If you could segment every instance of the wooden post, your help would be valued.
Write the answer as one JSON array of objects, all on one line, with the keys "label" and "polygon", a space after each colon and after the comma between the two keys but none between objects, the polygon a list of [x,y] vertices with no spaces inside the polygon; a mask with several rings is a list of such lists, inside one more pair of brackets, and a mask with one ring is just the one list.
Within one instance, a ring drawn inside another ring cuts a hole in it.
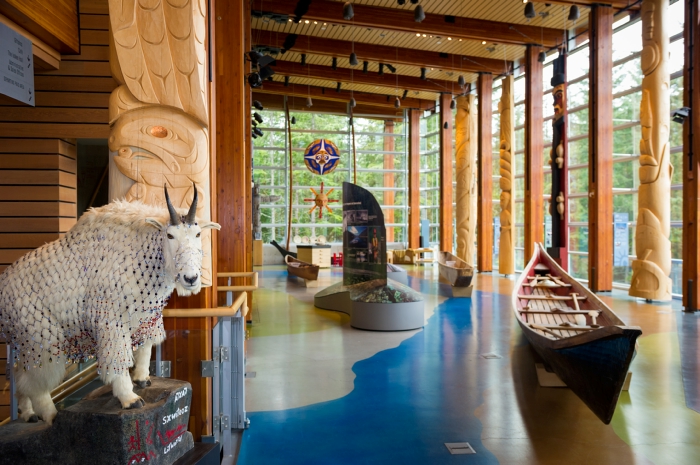
[{"label": "wooden post", "polygon": [[476,99],[474,95],[458,96],[456,100],[457,111],[455,117],[455,125],[456,145],[455,149],[456,181],[456,238],[457,242],[456,255],[470,266],[474,266],[478,212],[477,185],[478,124],[476,106]]},{"label": "wooden post", "polygon": [[[683,284],[683,303],[685,310],[693,312],[699,310],[700,284],[700,228],[698,223],[700,219],[700,116],[696,117],[692,110],[684,124],[683,132],[684,140],[683,177]],[[700,109],[700,88],[696,91],[694,87],[698,83],[696,70],[700,70],[700,0],[686,0],[684,37],[685,53],[684,80],[684,107]]]},{"label": "wooden post", "polygon": [[612,37],[613,10],[610,6],[593,5],[589,16],[590,34],[589,125],[589,288],[595,292],[612,290],[613,227],[612,166]]},{"label": "wooden post", "polygon": [[667,25],[669,0],[644,0],[642,4],[642,36],[643,48],[641,66],[644,77],[642,81],[642,95],[640,109],[641,133],[637,224],[635,237],[636,259],[632,263],[633,274],[628,295],[651,300],[671,301],[672,281],[670,275],[672,266],[670,233],[671,227],[670,190],[672,169],[669,146],[670,112],[669,32]]},{"label": "wooden post", "polygon": [[409,111],[409,168],[408,172],[409,202],[408,229],[408,248],[418,248],[420,244],[420,149],[420,120],[422,111],[413,109]]},{"label": "wooden post", "polygon": [[479,98],[478,113],[478,209],[477,236],[477,267],[480,272],[488,272],[493,270],[493,225],[492,198],[493,194],[492,175],[492,107],[493,77],[491,73],[480,73],[477,81]]},{"label": "wooden post", "polygon": [[525,164],[524,223],[525,231],[524,256],[525,264],[529,261],[535,249],[535,243],[543,241],[544,234],[543,227],[544,218],[543,201],[543,165],[543,114],[542,110],[543,92],[542,75],[543,71],[542,64],[537,60],[541,47],[529,44],[526,49],[525,65],[526,69],[525,138]]},{"label": "wooden post", "polygon": [[[393,152],[395,149],[395,140],[394,136],[385,136],[383,138],[383,150],[386,152]],[[394,170],[394,154],[385,153],[383,156],[383,168],[389,170]],[[395,174],[391,172],[383,174],[384,188],[395,188]],[[394,205],[395,197],[395,192],[387,190],[383,194],[383,205],[390,207]],[[395,212],[393,208],[387,208],[384,212],[385,222],[387,224],[394,223],[395,219]],[[387,244],[395,241],[394,227],[387,226],[386,231],[386,240]],[[394,134],[394,121],[389,120],[384,122],[384,133],[389,134]]]},{"label": "wooden post", "polygon": [[450,103],[452,98],[452,94],[440,94],[440,163],[440,231],[439,235],[440,243],[440,250],[446,251],[451,253],[453,249],[453,177],[452,161],[453,159],[452,114]]},{"label": "wooden post", "polygon": [[501,99],[499,103],[500,125],[499,170],[500,177],[499,184],[501,189],[500,200],[500,225],[499,256],[499,273],[506,275],[513,274],[515,269],[515,238],[514,234],[513,187],[515,183],[513,163],[513,147],[515,139],[514,130],[514,79],[512,75],[508,75],[503,78]]}]

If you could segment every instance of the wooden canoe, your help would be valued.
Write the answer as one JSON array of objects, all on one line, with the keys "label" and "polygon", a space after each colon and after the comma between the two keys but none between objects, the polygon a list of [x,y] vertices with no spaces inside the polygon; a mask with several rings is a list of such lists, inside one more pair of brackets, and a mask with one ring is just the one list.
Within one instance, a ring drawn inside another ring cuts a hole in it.
[{"label": "wooden canoe", "polygon": [[[454,287],[467,287],[471,285],[474,272],[474,268],[456,256],[448,252],[440,251],[437,256],[440,276],[447,281]],[[446,262],[455,262],[449,264]]]},{"label": "wooden canoe", "polygon": [[639,327],[626,326],[620,318],[594,294],[565,272],[546,252],[542,244],[536,244],[534,255],[517,281],[512,298],[513,309],[517,320],[526,338],[544,361],[577,396],[606,424],[610,423],[631,362],[635,352],[635,342],[642,332]]},{"label": "wooden canoe", "polygon": [[292,275],[311,281],[317,280],[320,267],[297,259],[289,255],[285,255],[285,262],[287,265],[288,274]]}]

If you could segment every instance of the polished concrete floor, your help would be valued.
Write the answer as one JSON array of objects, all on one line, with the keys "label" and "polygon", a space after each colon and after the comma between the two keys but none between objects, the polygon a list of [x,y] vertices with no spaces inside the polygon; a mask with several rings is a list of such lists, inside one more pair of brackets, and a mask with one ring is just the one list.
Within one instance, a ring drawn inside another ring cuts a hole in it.
[{"label": "polished concrete floor", "polygon": [[[305,288],[281,267],[260,267],[261,289],[254,294],[253,323],[249,328],[247,371],[256,375],[246,381],[246,403],[251,425],[243,434],[238,464],[647,464],[700,464],[700,420],[698,315],[682,313],[680,302],[648,305],[617,290],[602,297],[628,324],[641,326],[644,332],[632,368],[631,390],[622,394],[611,425],[603,425],[569,389],[538,387],[533,353],[522,335],[509,305],[514,280],[489,274],[478,274],[472,299],[451,299],[449,286],[438,283],[437,266],[407,266],[410,286],[424,294],[426,323],[422,330],[401,332],[370,332],[351,329],[348,316],[314,308],[313,294],[342,278],[340,270],[321,271],[319,289]],[[443,443],[469,442],[476,455],[451,455]]]}]

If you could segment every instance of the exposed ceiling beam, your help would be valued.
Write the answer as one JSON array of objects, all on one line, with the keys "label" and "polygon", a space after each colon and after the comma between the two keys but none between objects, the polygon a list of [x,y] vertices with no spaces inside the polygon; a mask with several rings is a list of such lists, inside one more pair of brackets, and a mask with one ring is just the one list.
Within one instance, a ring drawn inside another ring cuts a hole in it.
[{"label": "exposed ceiling beam", "polygon": [[[343,3],[327,0],[313,0],[309,6],[308,12],[303,15],[304,19],[330,22],[336,24],[416,34],[421,33],[473,40],[486,40],[492,42],[520,45],[529,44],[537,44],[552,48],[563,41],[562,30],[521,24],[513,24],[472,18],[427,14],[425,19],[419,23],[415,21],[413,11],[358,4],[353,4],[354,16],[351,20],[343,19]],[[253,5],[254,16],[259,12],[293,17],[297,2],[286,0],[254,0]]]},{"label": "exposed ceiling beam", "polygon": [[[347,60],[350,54],[354,51],[360,61],[366,60],[385,63],[423,67],[435,67],[444,70],[459,72],[489,72],[495,74],[504,74],[512,69],[512,62],[490,58],[471,56],[466,56],[414,49],[401,48],[355,42],[353,46],[352,42],[322,38],[312,36],[298,35],[295,40],[295,45],[289,50],[297,52],[336,57]],[[283,49],[285,40],[295,35],[261,30],[252,30],[254,45]]]},{"label": "exposed ceiling beam", "polygon": [[[373,106],[394,108],[395,97],[386,95],[362,92],[351,92],[347,90],[342,90],[338,93],[336,90],[317,86],[310,86],[290,83],[287,87],[283,83],[272,81],[265,81],[262,87],[254,89],[257,92],[291,96],[305,98],[309,96],[315,99],[342,102],[347,103],[353,96],[358,105],[364,104]],[[414,108],[424,110],[435,108],[435,102],[430,100],[413,98],[408,97],[400,100],[402,108]]]},{"label": "exposed ceiling beam", "polygon": [[[289,111],[308,111],[315,112],[348,113],[348,103],[323,100],[313,100],[313,106],[309,108],[306,105],[306,98],[289,98],[288,103]],[[403,109],[358,104],[353,110],[354,114],[372,117],[382,119],[390,119],[399,120],[403,119]],[[266,109],[277,110],[284,110],[284,95],[279,95],[262,93],[255,90],[252,98],[262,103]]]},{"label": "exposed ceiling beam", "polygon": [[439,93],[452,93],[459,94],[463,93],[456,81],[437,80],[433,79],[422,80],[418,77],[409,76],[386,73],[382,75],[371,71],[366,74],[362,72],[361,67],[357,69],[339,68],[335,70],[328,66],[308,64],[303,66],[295,62],[277,60],[277,64],[273,67],[277,74],[306,78],[312,78],[340,82],[362,84],[406,90]]},{"label": "exposed ceiling beam", "polygon": [[622,9],[630,7],[630,9],[639,9],[641,5],[640,4],[634,5],[638,0],[552,0],[532,0],[536,3],[548,3],[566,5],[589,6],[596,4],[601,5],[609,5],[616,9]]}]

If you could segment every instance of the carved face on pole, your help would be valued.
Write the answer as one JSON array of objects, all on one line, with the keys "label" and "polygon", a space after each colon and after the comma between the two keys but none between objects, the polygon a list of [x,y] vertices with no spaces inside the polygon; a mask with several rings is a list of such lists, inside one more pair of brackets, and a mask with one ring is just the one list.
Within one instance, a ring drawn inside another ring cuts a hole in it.
[{"label": "carved face on pole", "polygon": [[553,92],[554,119],[560,119],[563,115],[563,110],[566,105],[564,88],[565,90],[565,84],[561,84],[554,87]]}]

